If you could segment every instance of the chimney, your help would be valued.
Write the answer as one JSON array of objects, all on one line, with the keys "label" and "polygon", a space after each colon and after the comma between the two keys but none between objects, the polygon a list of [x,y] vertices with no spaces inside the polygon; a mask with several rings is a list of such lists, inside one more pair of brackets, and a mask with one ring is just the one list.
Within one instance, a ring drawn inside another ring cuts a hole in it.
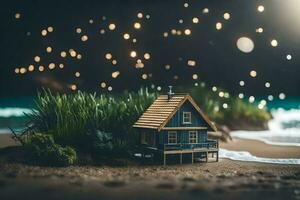
[{"label": "chimney", "polygon": [[169,88],[168,96],[168,100],[170,100],[175,93],[172,92],[172,86],[168,86]]}]

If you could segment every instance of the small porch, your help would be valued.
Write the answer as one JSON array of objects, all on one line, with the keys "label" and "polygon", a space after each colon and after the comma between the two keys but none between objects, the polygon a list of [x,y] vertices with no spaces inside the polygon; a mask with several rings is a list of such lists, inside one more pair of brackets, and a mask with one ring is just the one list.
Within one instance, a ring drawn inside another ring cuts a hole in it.
[{"label": "small porch", "polygon": [[191,156],[191,163],[194,163],[195,160],[200,160],[205,157],[205,161],[208,162],[209,155],[210,153],[213,159],[214,157],[216,162],[218,162],[219,158],[219,153],[218,155],[219,148],[218,141],[216,140],[207,140],[206,142],[202,143],[192,143],[169,144],[165,144],[163,150],[162,149],[163,157],[163,164],[166,165],[167,163],[167,156],[170,155],[179,155],[180,157],[180,164],[184,163],[183,162],[183,155],[188,154],[192,155]]}]

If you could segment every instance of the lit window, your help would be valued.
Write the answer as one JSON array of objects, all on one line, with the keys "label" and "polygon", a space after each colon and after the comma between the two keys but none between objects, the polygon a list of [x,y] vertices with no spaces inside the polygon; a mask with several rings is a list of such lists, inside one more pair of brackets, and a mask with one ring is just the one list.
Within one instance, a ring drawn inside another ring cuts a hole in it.
[{"label": "lit window", "polygon": [[183,112],[183,124],[191,124],[191,112]]},{"label": "lit window", "polygon": [[189,131],[189,143],[197,143],[197,131]]},{"label": "lit window", "polygon": [[177,142],[177,132],[173,131],[172,132],[168,132],[168,144],[176,144]]}]

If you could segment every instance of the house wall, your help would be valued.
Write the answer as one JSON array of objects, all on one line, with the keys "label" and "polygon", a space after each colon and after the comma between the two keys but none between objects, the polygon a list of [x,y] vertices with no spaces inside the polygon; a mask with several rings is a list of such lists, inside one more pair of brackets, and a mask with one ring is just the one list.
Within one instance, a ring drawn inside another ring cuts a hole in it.
[{"label": "house wall", "polygon": [[[179,130],[181,131],[176,131],[177,133],[177,143],[189,143],[189,131],[185,130]],[[158,143],[159,145],[168,144],[168,131],[160,131],[158,134]],[[197,143],[203,143],[207,141],[207,131],[205,130],[197,130]]]},{"label": "house wall", "polygon": [[[202,118],[189,101],[186,101],[181,107],[168,122],[165,127],[208,127],[208,125],[206,121]],[[187,130],[178,130],[177,133],[177,143],[189,143],[189,131]],[[168,144],[168,131],[160,131],[158,134],[158,147],[163,148],[164,144]],[[207,130],[197,130],[197,143],[203,143],[207,141]],[[191,124],[183,124],[183,112],[191,112]]]},{"label": "house wall", "polygon": [[[195,109],[189,101],[186,101],[181,107],[168,122],[165,127],[200,127],[198,126],[208,127],[208,125],[205,121]],[[183,124],[183,112],[191,112],[191,117],[192,123],[190,124]]]}]

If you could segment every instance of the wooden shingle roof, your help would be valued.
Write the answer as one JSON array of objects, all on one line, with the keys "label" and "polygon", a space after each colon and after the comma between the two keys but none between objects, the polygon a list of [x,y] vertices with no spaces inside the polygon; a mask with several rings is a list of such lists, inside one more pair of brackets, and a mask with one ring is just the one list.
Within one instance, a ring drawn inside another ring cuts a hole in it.
[{"label": "wooden shingle roof", "polygon": [[184,94],[177,94],[172,96],[169,100],[167,95],[160,95],[154,102],[143,114],[137,121],[133,126],[133,127],[138,128],[157,129],[159,131],[163,128],[172,117],[183,104],[184,102],[188,100],[194,107],[207,123],[213,131],[217,131],[215,127],[197,105],[191,97],[190,95]]}]

